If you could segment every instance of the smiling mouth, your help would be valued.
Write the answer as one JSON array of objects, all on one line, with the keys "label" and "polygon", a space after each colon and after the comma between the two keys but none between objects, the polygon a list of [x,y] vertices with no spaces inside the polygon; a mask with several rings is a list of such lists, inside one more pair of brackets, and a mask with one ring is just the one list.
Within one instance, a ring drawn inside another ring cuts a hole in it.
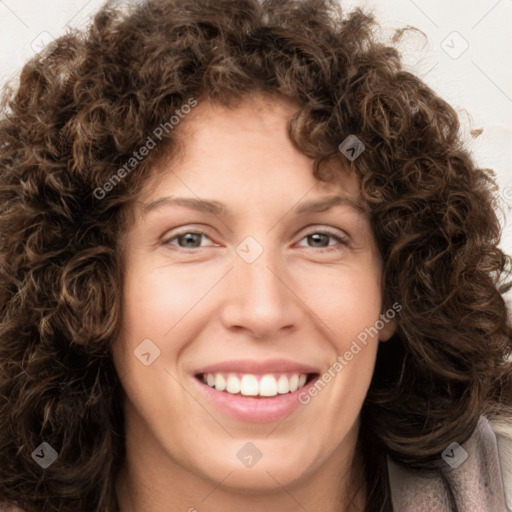
[{"label": "smiling mouth", "polygon": [[197,374],[196,378],[201,382],[214,389],[233,395],[242,397],[263,398],[271,398],[281,395],[292,393],[302,388],[318,377],[319,373],[271,373],[258,375],[254,374],[226,373],[224,372],[217,372],[213,373],[205,373]]}]

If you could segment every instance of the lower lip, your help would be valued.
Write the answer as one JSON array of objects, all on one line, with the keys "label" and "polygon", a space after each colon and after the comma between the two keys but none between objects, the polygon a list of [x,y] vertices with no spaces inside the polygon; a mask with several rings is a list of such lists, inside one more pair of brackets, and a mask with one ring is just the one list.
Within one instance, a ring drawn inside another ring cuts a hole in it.
[{"label": "lower lip", "polygon": [[304,386],[295,391],[284,394],[279,394],[274,397],[257,398],[234,395],[224,391],[219,391],[211,387],[194,377],[194,379],[201,390],[213,404],[217,408],[224,413],[230,416],[242,421],[259,423],[277,421],[286,417],[303,404],[299,400],[299,394],[306,392],[310,386],[314,385],[318,377],[314,378]]}]

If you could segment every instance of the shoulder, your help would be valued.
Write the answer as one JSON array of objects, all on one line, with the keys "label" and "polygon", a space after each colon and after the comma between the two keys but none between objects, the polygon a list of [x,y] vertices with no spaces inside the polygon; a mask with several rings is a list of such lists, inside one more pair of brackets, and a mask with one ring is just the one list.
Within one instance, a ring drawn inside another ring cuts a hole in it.
[{"label": "shoulder", "polygon": [[507,507],[510,512],[512,512],[512,417],[501,417],[497,418],[489,419],[489,424],[495,435],[497,444],[500,463],[503,482]]},{"label": "shoulder", "polygon": [[493,418],[492,422],[482,415],[472,436],[461,445],[454,441],[445,449],[439,462],[434,465],[432,473],[409,469],[397,464],[388,456],[388,470],[393,510],[397,512],[414,512],[418,510],[435,510],[439,512],[448,512],[452,510],[473,510],[474,504],[479,504],[479,510],[483,512],[512,512],[512,418]]}]

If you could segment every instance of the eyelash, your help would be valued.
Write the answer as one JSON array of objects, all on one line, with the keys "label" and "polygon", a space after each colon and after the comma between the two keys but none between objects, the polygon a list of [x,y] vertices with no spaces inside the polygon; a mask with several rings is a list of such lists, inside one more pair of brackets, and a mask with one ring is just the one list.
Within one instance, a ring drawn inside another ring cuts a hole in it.
[{"label": "eyelash", "polygon": [[[309,236],[316,234],[328,235],[330,237],[334,239],[343,246],[348,246],[349,244],[348,239],[332,232],[324,229],[310,232],[305,234],[300,241],[301,241]],[[175,245],[170,243],[179,237],[187,234],[191,234],[200,235],[205,237],[211,240],[207,233],[203,231],[199,230],[194,231],[192,230],[185,230],[175,234],[170,238],[163,241],[163,245]],[[335,250],[339,250],[338,248],[331,246],[321,248],[309,247],[306,248],[313,249],[317,249],[321,252],[330,252]],[[178,250],[182,250],[186,252],[190,252],[196,249],[200,249],[202,247],[196,247],[189,249],[181,247],[175,246]]]}]

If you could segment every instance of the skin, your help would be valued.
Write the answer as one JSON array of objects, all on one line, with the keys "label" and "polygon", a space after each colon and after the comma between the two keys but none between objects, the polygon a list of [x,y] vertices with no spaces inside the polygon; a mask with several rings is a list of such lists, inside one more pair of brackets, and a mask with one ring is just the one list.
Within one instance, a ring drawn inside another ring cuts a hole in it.
[{"label": "skin", "polygon": [[[387,340],[396,328],[390,321],[316,396],[279,422],[249,423],[226,416],[199,393],[192,373],[202,366],[227,360],[283,358],[317,366],[325,372],[362,332],[377,321],[381,312],[382,265],[367,214],[346,204],[302,217],[292,211],[303,202],[340,193],[366,209],[355,174],[339,167],[336,183],[321,183],[312,176],[313,161],[294,148],[287,135],[287,121],[295,106],[283,100],[256,97],[231,110],[202,101],[179,125],[184,151],[179,161],[161,161],[133,209],[134,218],[121,241],[125,267],[122,332],[112,348],[115,365],[125,390],[126,460],[116,484],[121,512],[171,510],[188,512],[281,511],[363,511],[365,496],[364,485],[351,504],[346,496],[352,482],[361,484],[360,459],[355,451],[360,411],[372,377],[379,339]],[[232,214],[221,216],[168,204],[145,211],[143,206],[167,196],[189,197],[222,201]],[[134,356],[134,349],[147,337],[160,349],[160,355],[147,367]],[[261,245],[263,252],[252,264],[240,257],[235,248],[249,235]],[[263,453],[260,462],[247,469],[235,455],[250,440]],[[307,236],[328,230],[346,240],[348,245],[326,235],[316,241]],[[176,237],[176,233],[204,231],[208,236],[188,239]]]}]

